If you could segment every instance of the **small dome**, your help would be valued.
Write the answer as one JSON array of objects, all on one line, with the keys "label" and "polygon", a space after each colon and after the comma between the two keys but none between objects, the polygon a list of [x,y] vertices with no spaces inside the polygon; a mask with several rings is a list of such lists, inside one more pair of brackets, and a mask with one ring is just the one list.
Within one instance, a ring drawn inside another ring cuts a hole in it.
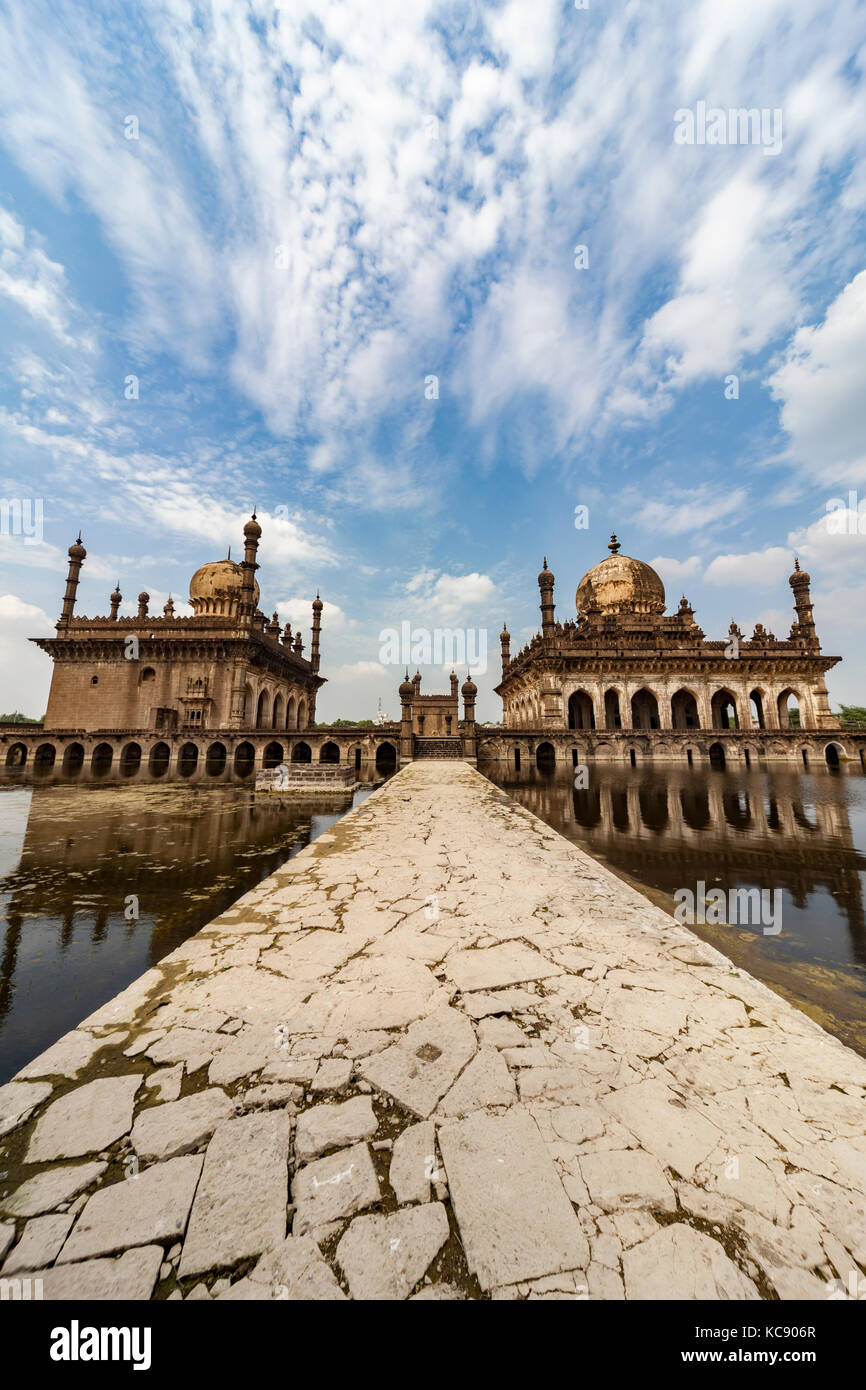
[{"label": "small dome", "polygon": [[68,553],[70,559],[82,561],[86,558],[86,548],[82,545],[80,533],[77,539],[69,548]]},{"label": "small dome", "polygon": [[789,583],[792,588],[802,585],[808,586],[811,582],[810,576],[807,572],[800,569],[798,558],[795,558],[795,567],[794,571],[789,578]]},{"label": "small dome", "polygon": [[138,596],[138,600],[140,604],[146,604],[149,602],[150,596],[147,591],[142,591]]},{"label": "small dome", "polygon": [[548,569],[546,556],[545,555],[542,570],[538,576],[538,583],[540,587],[552,586],[554,583],[554,574]]},{"label": "small dome", "polygon": [[313,610],[319,612],[323,609],[323,603],[320,598],[317,591],[316,599],[313,601],[312,606]]},{"label": "small dome", "polygon": [[[203,564],[193,575],[190,582],[190,603],[196,614],[228,614],[234,612],[238,602],[244,574],[240,565],[229,559]],[[257,606],[260,594],[258,583],[253,584],[253,600]]]},{"label": "small dome", "polygon": [[467,698],[473,699],[477,693],[477,687],[469,676],[460,690],[465,700]]},{"label": "small dome", "polygon": [[666,609],[665,591],[661,578],[648,564],[619,553],[618,542],[612,541],[610,555],[584,574],[577,588],[576,601],[579,615],[592,607],[602,613],[614,614],[619,613],[662,614]]},{"label": "small dome", "polygon": [[254,511],[250,519],[245,525],[243,529],[245,537],[252,539],[260,539],[263,530],[257,521],[255,512]]},{"label": "small dome", "polygon": [[400,685],[398,691],[401,697],[408,698],[415,694],[415,687],[414,682],[409,679],[407,669],[404,681]]},{"label": "small dome", "polygon": [[500,642],[510,641],[510,633],[508,632],[506,624],[504,622],[503,628],[500,634]]}]

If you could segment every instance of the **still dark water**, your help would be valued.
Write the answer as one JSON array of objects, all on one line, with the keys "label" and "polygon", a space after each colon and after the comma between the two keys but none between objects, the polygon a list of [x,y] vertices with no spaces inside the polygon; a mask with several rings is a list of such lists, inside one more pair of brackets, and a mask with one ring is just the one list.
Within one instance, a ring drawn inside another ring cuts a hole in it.
[{"label": "still dark water", "polygon": [[658,904],[673,912],[675,891],[704,883],[707,889],[779,889],[781,931],[765,936],[761,923],[693,928],[740,965],[801,1007],[826,1028],[866,1056],[866,778],[860,770],[805,773],[783,767],[739,771],[682,769],[657,763],[650,771],[593,763],[588,770],[589,786],[576,791],[573,772],[482,768],[483,772],[542,820],[650,893]]},{"label": "still dark water", "polygon": [[365,798],[383,775],[371,767],[358,772],[358,780],[371,783],[350,795],[295,799],[234,786],[195,789],[183,786],[105,787],[56,785],[0,788],[0,1083],[183,942]]}]

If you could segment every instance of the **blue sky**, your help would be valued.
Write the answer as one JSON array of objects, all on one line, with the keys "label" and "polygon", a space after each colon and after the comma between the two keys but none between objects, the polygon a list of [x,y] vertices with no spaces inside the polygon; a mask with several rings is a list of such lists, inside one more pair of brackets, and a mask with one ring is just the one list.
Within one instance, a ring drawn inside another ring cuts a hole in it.
[{"label": "blue sky", "polygon": [[[262,523],[262,607],[304,628],[317,586],[324,600],[321,718],[397,714],[400,671],[379,661],[383,628],[487,629],[490,669],[478,678],[480,719],[497,719],[498,629],[507,618],[514,650],[538,624],[537,573],[546,554],[556,576],[557,616],[573,616],[577,582],[617,531],[625,551],[657,566],[673,609],[684,591],[709,637],[758,621],[785,638],[793,615],[787,580],[795,551],[811,573],[819,637],[845,663],[830,676],[831,700],[866,703],[866,357],[864,5],[773,0],[697,0],[693,4],[547,0],[444,4],[430,0],[152,1],[141,6],[6,0],[0,14],[0,498],[42,500],[42,537],[0,534],[0,706],[42,714],[51,668],[25,638],[51,631],[63,591],[66,549],[81,525],[87,550],[78,611],[103,614],[118,576],[129,612],[144,587],[158,610],[170,594],[183,601],[193,569],[240,546],[242,522],[254,503]],[[781,113],[781,149],[757,143],[676,144],[676,112],[699,104]],[[827,503],[852,495],[843,535],[827,526]],[[445,672],[429,669],[424,688],[446,688]],[[588,507],[589,527],[574,528],[576,506]]]}]

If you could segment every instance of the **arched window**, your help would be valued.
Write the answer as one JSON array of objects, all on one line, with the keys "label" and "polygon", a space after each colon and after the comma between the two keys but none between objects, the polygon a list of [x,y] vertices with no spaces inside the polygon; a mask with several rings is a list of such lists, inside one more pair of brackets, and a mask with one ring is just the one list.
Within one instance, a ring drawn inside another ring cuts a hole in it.
[{"label": "arched window", "polygon": [[273,741],[266,746],[264,751],[262,764],[263,768],[268,769],[279,766],[284,760],[284,752],[282,743]]},{"label": "arched window", "polygon": [[142,749],[138,743],[133,742],[128,744],[122,749],[119,767],[120,775],[127,778],[133,776],[139,771],[142,755]]},{"label": "arched window", "polygon": [[778,697],[777,704],[780,728],[801,728],[804,724],[802,717],[802,709],[799,695],[793,689],[785,689]]},{"label": "arched window", "polygon": [[593,702],[591,696],[584,690],[575,691],[569,698],[568,705],[568,728],[578,730],[593,730],[595,726],[595,719]]},{"label": "arched window", "polygon": [[677,730],[695,729],[700,727],[698,708],[696,699],[692,692],[686,689],[679,689],[671,698],[671,709],[672,727]]},{"label": "arched window", "polygon": [[634,695],[631,700],[632,720],[632,726],[636,729],[658,729],[660,725],[657,697],[650,690],[643,688]]},{"label": "arched window", "polygon": [[711,704],[713,719],[713,727],[718,729],[739,728],[736,699],[732,692],[724,688],[715,692],[712,698]]}]

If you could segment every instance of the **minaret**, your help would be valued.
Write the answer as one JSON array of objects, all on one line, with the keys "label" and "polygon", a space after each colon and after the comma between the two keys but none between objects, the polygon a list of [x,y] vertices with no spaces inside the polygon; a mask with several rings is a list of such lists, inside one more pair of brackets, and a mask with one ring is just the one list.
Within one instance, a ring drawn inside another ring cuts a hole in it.
[{"label": "minaret", "polygon": [[313,673],[318,673],[320,662],[320,653],[319,644],[323,604],[318,593],[312,605],[313,615],[311,650],[310,661]]},{"label": "minaret", "polygon": [[476,755],[475,736],[475,700],[477,693],[477,687],[469,674],[461,689],[464,705],[464,714],[463,753],[464,758],[474,759]]},{"label": "minaret", "polygon": [[538,577],[538,582],[541,595],[542,633],[545,638],[552,638],[554,633],[554,575],[547,567],[547,560],[545,556],[543,568]]},{"label": "minaret", "polygon": [[510,635],[504,622],[503,628],[500,634],[501,654],[502,676],[504,680],[510,663]]},{"label": "minaret", "polygon": [[416,672],[413,678],[412,677],[416,696],[420,696],[421,676],[420,672],[416,667]]},{"label": "minaret", "polygon": [[118,612],[122,599],[122,595],[119,589],[119,579],[118,581],[115,590],[110,596],[110,602],[111,606],[109,615],[110,619],[116,621],[118,617]]},{"label": "minaret", "polygon": [[68,626],[73,616],[80,571],[87,552],[81,542],[80,532],[77,539],[68,549],[69,562],[65,593],[62,605],[61,617],[56,625],[57,629]]},{"label": "minaret", "polygon": [[459,682],[456,674],[453,670],[450,674],[451,696],[456,698],[458,694],[458,688]]},{"label": "minaret", "polygon": [[302,656],[303,650],[303,643],[300,630],[299,629],[295,636],[293,648],[294,654],[299,657]]},{"label": "minaret", "polygon": [[286,647],[291,648],[293,638],[290,623],[287,622],[283,630],[282,643]]},{"label": "minaret", "polygon": [[238,610],[239,623],[244,626],[251,626],[255,610],[255,599],[254,595],[255,573],[258,568],[256,557],[259,542],[262,532],[254,510],[250,520],[244,525],[244,560],[241,564],[242,580]]},{"label": "minaret", "polygon": [[163,613],[166,618],[174,618],[174,606],[171,594],[170,593],[168,599],[164,607]]},{"label": "minaret", "polygon": [[798,558],[795,558],[795,568],[789,579],[794,595],[797,618],[797,637],[808,645],[818,648],[818,641],[813,616],[813,608],[810,596],[810,574],[800,570]]},{"label": "minaret", "polygon": [[413,700],[416,693],[415,682],[409,679],[407,667],[404,680],[399,687],[399,692],[401,703],[401,722],[400,755],[401,764],[413,759],[414,744],[412,726]]},{"label": "minaret", "polygon": [[139,619],[146,619],[148,616],[148,607],[150,595],[146,591],[142,591],[138,597],[138,613],[137,615]]},{"label": "minaret", "polygon": [[266,628],[268,636],[275,640],[279,641],[280,632],[280,628],[278,612],[274,610],[271,621]]}]

